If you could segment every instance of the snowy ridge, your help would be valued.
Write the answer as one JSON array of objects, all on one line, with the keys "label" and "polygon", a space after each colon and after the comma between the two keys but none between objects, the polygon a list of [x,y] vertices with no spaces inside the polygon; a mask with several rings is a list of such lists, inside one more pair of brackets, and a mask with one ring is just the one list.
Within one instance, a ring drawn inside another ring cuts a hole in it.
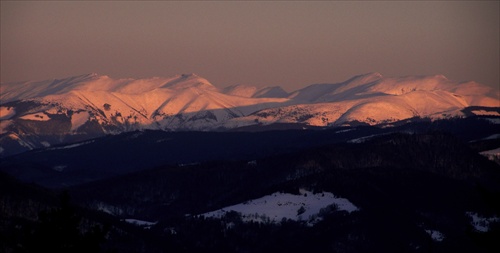
[{"label": "snowy ridge", "polygon": [[[500,107],[500,94],[490,87],[473,82],[459,83],[451,81],[442,75],[387,78],[378,73],[359,75],[340,83],[326,84],[315,84],[290,93],[277,86],[261,88],[237,85],[221,89],[214,86],[207,80],[194,74],[184,74],[166,78],[156,77],[144,79],[116,79],[94,73],[79,76],[35,82],[1,83],[0,88],[0,132],[6,139],[15,140],[7,136],[54,134],[61,135],[84,134],[111,134],[144,129],[154,129],[171,131],[182,130],[221,130],[254,125],[267,125],[277,123],[297,123],[315,126],[336,126],[354,123],[362,123],[371,125],[394,122],[415,117],[444,118],[464,115],[463,108],[471,106]],[[499,113],[482,110],[478,114],[495,116]]]},{"label": "snowy ridge", "polygon": [[130,78],[122,79],[113,79],[107,76],[93,73],[84,75],[61,79],[57,79],[33,82],[32,81],[21,83],[3,83],[0,87],[0,100],[4,103],[17,100],[44,97],[50,95],[66,94],[72,91],[78,91],[95,92],[99,91],[108,92],[112,92],[124,94],[139,94],[159,89],[171,89],[175,90],[192,87],[201,87],[205,89],[217,89],[205,79],[193,74],[183,74],[168,78],[162,78],[156,77],[145,79],[134,79]]},{"label": "snowy ridge", "polygon": [[[26,120],[42,120],[29,115],[34,113],[39,116],[48,109],[64,114],[69,117],[72,123],[71,131],[76,131],[88,121],[95,121],[102,125],[135,125],[134,129],[195,129],[200,130],[212,128],[229,119],[241,116],[260,109],[269,107],[273,103],[281,103],[287,99],[257,98],[244,98],[223,94],[206,80],[193,74],[176,76],[172,78],[156,78],[139,80],[127,79],[113,80],[106,76],[89,75],[50,82],[31,82],[24,84],[12,84],[2,85],[2,101],[8,102],[24,96],[29,96],[23,101],[31,101],[40,105],[37,109],[18,113],[19,118]],[[1,106],[1,110],[6,112],[6,116],[13,116],[13,107]],[[59,85],[64,81],[68,82],[67,87]],[[14,94],[14,87],[20,87]],[[74,82],[79,79],[79,83]]]},{"label": "snowy ridge", "polygon": [[[372,125],[382,123],[393,122],[414,117],[446,118],[464,115],[461,111],[465,107],[479,105],[477,106],[500,107],[500,93],[490,87],[473,82],[463,83],[454,83],[441,75],[433,76],[390,78],[383,78],[378,72],[354,77],[342,83],[332,84],[315,84],[291,93],[289,97],[291,105],[265,109],[248,116],[232,120],[230,127],[250,125],[253,121],[263,124],[298,122],[318,126],[340,125],[355,121]],[[483,112],[483,114],[491,114],[494,112]]]}]

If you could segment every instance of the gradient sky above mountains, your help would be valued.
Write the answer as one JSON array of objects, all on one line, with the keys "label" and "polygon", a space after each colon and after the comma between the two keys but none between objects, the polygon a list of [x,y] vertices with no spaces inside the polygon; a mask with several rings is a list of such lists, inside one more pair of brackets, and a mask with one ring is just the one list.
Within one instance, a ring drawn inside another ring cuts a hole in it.
[{"label": "gradient sky above mountains", "polygon": [[279,85],[290,91],[315,83],[343,81],[354,75],[370,72],[379,72],[386,76],[423,75],[443,74],[454,81],[476,81],[499,88],[500,50],[499,1],[480,2],[474,1],[411,2],[407,1],[385,2],[370,1],[356,2],[319,1],[311,2],[266,1],[161,2],[98,1],[12,2],[1,1],[1,82],[58,78],[95,72],[116,78],[166,76],[192,72],[206,78],[218,87],[240,84],[263,86]]}]

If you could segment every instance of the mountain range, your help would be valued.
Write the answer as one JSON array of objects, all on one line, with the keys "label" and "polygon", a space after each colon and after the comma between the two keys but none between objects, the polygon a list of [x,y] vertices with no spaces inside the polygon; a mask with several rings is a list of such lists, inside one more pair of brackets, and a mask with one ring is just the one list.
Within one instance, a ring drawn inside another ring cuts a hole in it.
[{"label": "mountain range", "polygon": [[293,92],[277,87],[260,88],[241,85],[219,88],[202,78],[193,74],[162,78],[138,79],[114,79],[94,74],[36,82],[1,83],[0,94],[0,252],[159,252],[435,252],[500,252],[498,241],[500,233],[500,137],[500,102],[497,89],[473,82],[456,83],[442,76],[417,76],[386,78],[375,72],[332,84],[314,84]]},{"label": "mountain range", "polygon": [[127,79],[116,79],[94,73],[68,78],[38,81],[2,83],[0,87],[0,157],[32,149],[85,140],[99,136],[146,129],[172,131],[223,131],[239,129],[260,128],[276,124],[286,124],[304,127],[327,127],[363,124],[368,125],[389,124],[411,118],[447,118],[465,115],[464,109],[472,106],[495,107],[491,110],[468,110],[473,113],[499,116],[500,92],[488,86],[473,82],[460,83],[452,81],[441,75],[429,76],[385,77],[378,73],[359,75],[340,83],[314,84],[289,93],[277,86],[260,88],[241,85],[236,85],[218,89],[207,80],[194,74],[177,75],[169,78]]}]

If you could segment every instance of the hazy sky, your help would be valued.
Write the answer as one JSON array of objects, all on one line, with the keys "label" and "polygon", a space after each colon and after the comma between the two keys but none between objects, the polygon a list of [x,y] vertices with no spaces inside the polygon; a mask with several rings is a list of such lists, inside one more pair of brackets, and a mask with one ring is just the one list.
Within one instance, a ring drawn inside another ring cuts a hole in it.
[{"label": "hazy sky", "polygon": [[94,72],[116,78],[134,77],[138,78],[158,76],[165,77],[185,73],[196,73],[219,87],[237,84],[244,84],[261,86],[280,85],[289,91],[314,83],[335,82],[343,81],[351,76],[371,72],[379,72],[385,76],[423,75],[442,74],[455,81],[473,80],[495,87],[500,85],[499,1],[478,2],[474,1],[411,2],[407,1],[386,2],[366,1],[360,2],[318,1],[290,2],[286,1],[196,2],[67,1],[39,2],[20,1],[16,2],[1,1],[1,82],[39,80],[71,76]]}]

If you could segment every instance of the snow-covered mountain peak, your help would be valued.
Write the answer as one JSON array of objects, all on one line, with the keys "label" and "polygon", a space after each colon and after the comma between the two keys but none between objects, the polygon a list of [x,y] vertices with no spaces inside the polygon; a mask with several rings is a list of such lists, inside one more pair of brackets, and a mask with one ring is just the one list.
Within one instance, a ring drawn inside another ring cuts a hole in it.
[{"label": "snow-covered mountain peak", "polygon": [[1,103],[25,99],[30,99],[69,93],[76,91],[83,92],[108,92],[124,94],[140,94],[160,89],[180,90],[190,88],[215,91],[217,88],[204,78],[200,77],[195,74],[183,74],[168,78],[162,78],[158,77],[146,79],[135,79],[131,78],[117,79],[113,79],[108,76],[95,73],[81,75],[59,79],[52,79],[41,81],[36,81],[9,83],[3,83],[0,87],[0,97]]},{"label": "snow-covered mountain peak", "polygon": [[360,84],[364,84],[372,82],[377,81],[384,78],[381,73],[375,72],[371,72],[369,73],[363,74],[355,76],[344,82],[352,86],[353,85]]},{"label": "snow-covered mountain peak", "polygon": [[376,85],[370,87],[370,92],[379,92],[392,95],[400,95],[415,91],[426,91],[445,90],[449,91],[458,84],[452,82],[442,75],[434,75],[432,76],[412,76],[398,77],[384,78],[378,81]]},{"label": "snow-covered mountain peak", "polygon": [[434,76],[435,78],[444,80],[449,81],[449,80],[446,76],[442,74],[439,74]]},{"label": "snow-covered mountain peak", "polygon": [[201,77],[194,73],[183,73],[185,74],[181,74],[180,76],[187,79],[188,78],[196,78]]},{"label": "snow-covered mountain peak", "polygon": [[69,83],[74,84],[82,82],[90,81],[98,79],[106,76],[99,75],[98,73],[92,72],[94,73],[89,73],[81,75],[68,77],[63,78],[59,79],[53,79],[53,83],[51,84],[55,85],[59,83]]},{"label": "snow-covered mountain peak", "polygon": [[98,73],[94,72],[87,74],[87,76],[92,77],[97,77],[100,75]]},{"label": "snow-covered mountain peak", "polygon": [[192,88],[196,88],[212,90],[217,90],[217,88],[211,84],[208,80],[193,73],[189,74],[182,74],[175,77],[178,77],[173,80],[168,82],[162,86],[162,88],[179,89]]},{"label": "snow-covered mountain peak", "polygon": [[68,93],[73,90],[85,89],[88,85],[102,77],[94,73],[90,74],[87,74],[76,76],[59,79],[52,79],[41,81],[15,82],[9,83],[2,83],[0,86],[0,101],[3,103],[16,100],[36,98],[51,95]]}]

